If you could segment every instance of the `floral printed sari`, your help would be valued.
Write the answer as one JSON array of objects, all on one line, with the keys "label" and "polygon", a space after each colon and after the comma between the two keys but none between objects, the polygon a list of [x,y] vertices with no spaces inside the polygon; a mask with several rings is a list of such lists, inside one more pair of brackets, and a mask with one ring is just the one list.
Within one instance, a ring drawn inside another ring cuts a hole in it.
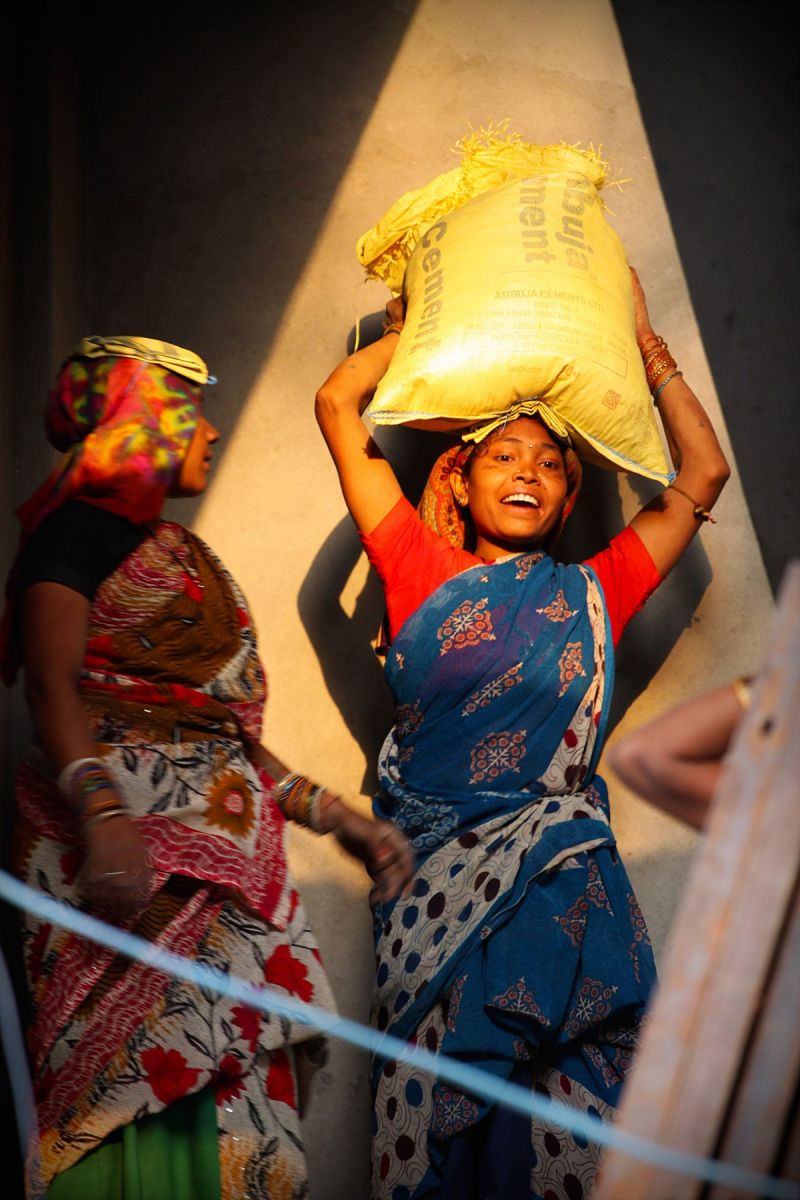
[{"label": "floral printed sari", "polygon": [[[139,547],[101,584],[92,606],[80,694],[101,752],[142,832],[156,873],[150,897],[128,925],[160,946],[252,981],[281,988],[292,996],[332,1008],[332,997],[308,923],[286,867],[283,818],[271,799],[270,780],[252,761],[251,748],[258,741],[266,685],[246,604],[235,583],[203,542],[179,525],[159,520]],[[110,1133],[209,1085],[215,1090],[222,1200],[306,1197],[307,1181],[298,1119],[298,1085],[292,1048],[315,1036],[309,1028],[259,1014],[26,915],[25,952],[32,1003],[29,1043],[38,1101],[40,1165],[29,1195],[41,1196],[51,1179],[100,1145]],[[79,906],[80,830],[55,785],[31,760],[19,770],[15,866],[22,879],[59,899]]]},{"label": "floral printed sari", "polygon": [[[387,658],[387,675],[397,701],[396,722],[381,752],[376,812],[397,822],[414,842],[418,865],[409,896],[375,910],[377,975],[373,1019],[378,1028],[436,1051],[472,1062],[501,1079],[513,1078],[582,1110],[606,1118],[616,1104],[655,972],[646,929],[611,833],[605,784],[595,775],[610,699],[614,664],[601,591],[590,569],[558,564],[537,552],[472,567],[440,586],[403,625]],[[393,1061],[376,1064],[373,1195],[386,1200],[473,1194],[458,1176],[459,1147],[482,1136],[499,1118],[489,1104]],[[597,1167],[598,1149],[560,1129],[532,1122],[513,1151],[523,1164],[526,1196],[569,1200],[588,1195]]]}]

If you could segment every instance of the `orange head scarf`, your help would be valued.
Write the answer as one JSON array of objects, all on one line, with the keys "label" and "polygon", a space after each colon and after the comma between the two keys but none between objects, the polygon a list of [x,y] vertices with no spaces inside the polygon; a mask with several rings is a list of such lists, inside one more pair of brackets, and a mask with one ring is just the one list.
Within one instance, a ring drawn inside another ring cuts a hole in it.
[{"label": "orange head scarf", "polygon": [[[443,452],[436,461],[430,473],[418,507],[421,518],[428,527],[455,546],[470,549],[474,536],[467,511],[458,505],[452,491],[450,479],[454,470],[464,470],[474,455],[480,452],[478,445],[460,442]],[[573,509],[581,486],[582,468],[577,454],[560,436],[553,434],[561,447],[564,458],[567,487],[565,502],[557,524],[548,534],[544,547],[549,551],[561,536],[565,522]]]}]

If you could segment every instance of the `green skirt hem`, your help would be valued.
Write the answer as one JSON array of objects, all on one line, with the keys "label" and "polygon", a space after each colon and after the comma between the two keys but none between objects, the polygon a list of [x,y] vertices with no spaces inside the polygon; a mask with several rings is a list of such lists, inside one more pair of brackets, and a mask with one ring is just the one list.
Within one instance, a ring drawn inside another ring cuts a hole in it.
[{"label": "green skirt hem", "polygon": [[213,1088],[207,1087],[168,1106],[162,1112],[147,1116],[115,1131],[74,1165],[54,1178],[47,1192],[47,1200],[220,1200],[221,1191],[215,1094]]}]

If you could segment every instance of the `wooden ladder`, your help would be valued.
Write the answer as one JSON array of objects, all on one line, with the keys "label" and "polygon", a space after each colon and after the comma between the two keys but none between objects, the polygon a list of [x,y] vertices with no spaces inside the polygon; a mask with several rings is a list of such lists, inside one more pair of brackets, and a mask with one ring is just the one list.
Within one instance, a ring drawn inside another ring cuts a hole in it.
[{"label": "wooden ladder", "polygon": [[[800,1122],[797,1115],[800,1069],[800,561],[794,561],[783,578],[766,660],[754,683],[751,704],[741,721],[691,870],[685,897],[669,938],[660,983],[649,1012],[635,1064],[626,1085],[616,1124],[622,1129],[672,1148],[800,1182]],[[753,1194],[673,1173],[612,1150],[606,1156],[592,1200],[731,1200]]]}]

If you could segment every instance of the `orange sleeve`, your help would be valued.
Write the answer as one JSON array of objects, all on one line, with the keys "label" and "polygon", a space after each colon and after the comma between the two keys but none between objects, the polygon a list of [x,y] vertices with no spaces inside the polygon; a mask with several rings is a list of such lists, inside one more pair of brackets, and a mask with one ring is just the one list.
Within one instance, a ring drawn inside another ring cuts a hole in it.
[{"label": "orange sleeve", "polygon": [[613,539],[607,549],[585,561],[585,565],[593,570],[601,584],[611,625],[613,641],[616,646],[627,623],[642,606],[663,580],[642,540],[632,528],[627,527]]},{"label": "orange sleeve", "polygon": [[386,598],[390,639],[394,637],[405,621],[442,583],[480,560],[468,552],[452,546],[425,525],[410,502],[403,496],[370,534],[359,533],[368,558],[382,581]]}]

